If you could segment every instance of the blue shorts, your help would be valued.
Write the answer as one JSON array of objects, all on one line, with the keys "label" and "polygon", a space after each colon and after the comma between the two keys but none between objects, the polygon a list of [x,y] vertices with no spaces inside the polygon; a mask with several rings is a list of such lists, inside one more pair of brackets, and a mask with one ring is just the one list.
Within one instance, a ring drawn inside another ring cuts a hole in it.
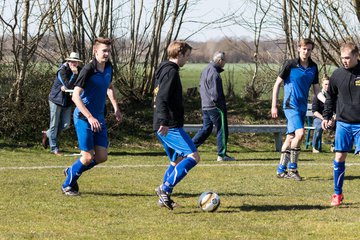
[{"label": "blue shorts", "polygon": [[338,152],[350,152],[355,142],[355,154],[357,154],[360,150],[360,145],[359,141],[360,135],[360,124],[347,123],[339,121],[336,121],[335,143],[335,151]]},{"label": "blue shorts", "polygon": [[74,125],[76,130],[78,141],[79,149],[83,151],[87,151],[94,150],[95,145],[96,146],[100,146],[106,148],[108,148],[109,143],[108,142],[107,127],[105,122],[100,121],[101,127],[101,131],[99,132],[93,132],[90,125],[87,120],[82,119],[78,118],[74,118]]},{"label": "blue shorts", "polygon": [[287,121],[287,133],[285,134],[290,134],[295,132],[296,130],[304,128],[304,123],[306,114],[306,110],[305,112],[301,112],[293,109],[285,109],[284,111]]},{"label": "blue shorts", "polygon": [[183,128],[169,128],[167,135],[165,137],[156,132],[156,134],[158,138],[162,144],[170,160],[170,161],[174,162],[178,157],[185,157],[188,155],[197,151],[197,149],[189,136],[184,130]]}]

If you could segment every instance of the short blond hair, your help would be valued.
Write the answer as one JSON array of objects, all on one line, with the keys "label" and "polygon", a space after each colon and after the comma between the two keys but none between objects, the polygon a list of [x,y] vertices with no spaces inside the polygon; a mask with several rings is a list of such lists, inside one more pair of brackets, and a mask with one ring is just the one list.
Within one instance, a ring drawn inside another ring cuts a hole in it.
[{"label": "short blond hair", "polygon": [[308,45],[308,44],[312,45],[312,49],[314,49],[315,45],[315,44],[312,39],[308,38],[303,38],[302,40],[301,38],[298,44],[298,47],[302,47]]},{"label": "short blond hair", "polygon": [[169,58],[174,58],[174,59],[178,57],[180,53],[184,55],[189,49],[191,52],[192,48],[187,42],[180,40],[176,40],[172,42],[168,45],[167,52]]}]

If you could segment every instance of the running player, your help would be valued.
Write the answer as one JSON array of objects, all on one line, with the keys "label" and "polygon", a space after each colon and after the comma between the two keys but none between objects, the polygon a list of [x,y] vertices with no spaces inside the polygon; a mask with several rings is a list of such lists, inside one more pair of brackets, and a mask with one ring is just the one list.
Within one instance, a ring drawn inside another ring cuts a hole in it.
[{"label": "running player", "polygon": [[72,99],[76,106],[74,113],[74,123],[77,135],[79,147],[81,151],[81,157],[69,168],[64,171],[66,178],[62,186],[62,190],[65,195],[74,196],[79,195],[79,189],[77,181],[83,172],[92,168],[96,165],[105,162],[108,156],[108,143],[107,128],[104,115],[104,108],[107,95],[108,96],[114,109],[116,120],[120,122],[122,118],[116,99],[114,88],[112,84],[113,68],[109,60],[111,45],[111,39],[105,38],[96,38],[93,47],[93,51],[95,56],[93,60],[82,69],[76,82],[73,94]]},{"label": "running player", "polygon": [[335,144],[335,158],[333,162],[334,166],[333,175],[334,173],[334,194],[332,195],[331,206],[339,206],[342,202],[344,198],[342,191],[345,173],[345,162],[348,152],[351,150],[354,143],[356,144],[355,153],[356,155],[360,150],[359,142],[360,134],[360,65],[358,60],[359,54],[359,49],[354,43],[345,43],[340,47],[341,59],[343,66],[335,70],[330,78],[330,82],[323,113],[324,119],[322,122],[322,128],[326,129],[330,127],[334,124],[331,119],[336,106],[336,121]]}]

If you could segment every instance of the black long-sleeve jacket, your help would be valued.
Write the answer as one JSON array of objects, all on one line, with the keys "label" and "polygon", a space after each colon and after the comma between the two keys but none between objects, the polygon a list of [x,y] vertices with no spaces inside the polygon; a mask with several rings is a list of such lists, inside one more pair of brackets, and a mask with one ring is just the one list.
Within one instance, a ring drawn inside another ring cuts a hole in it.
[{"label": "black long-sleeve jacket", "polygon": [[346,69],[342,67],[335,70],[330,78],[328,93],[326,98],[324,111],[323,115],[326,120],[330,120],[333,114],[334,109],[336,113],[336,120],[341,121],[348,123],[360,123],[360,61],[356,66],[350,69]]},{"label": "black long-sleeve jacket", "polygon": [[184,122],[184,111],[182,91],[182,85],[180,80],[179,71],[179,67],[177,64],[170,61],[163,61],[155,72],[154,100],[153,130],[158,130],[161,125],[169,127],[169,128],[182,127]]}]

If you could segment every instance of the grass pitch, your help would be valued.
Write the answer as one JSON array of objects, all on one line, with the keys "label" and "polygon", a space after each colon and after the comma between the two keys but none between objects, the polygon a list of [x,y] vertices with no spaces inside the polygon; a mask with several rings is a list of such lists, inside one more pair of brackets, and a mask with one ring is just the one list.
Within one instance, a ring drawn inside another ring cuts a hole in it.
[{"label": "grass pitch", "polygon": [[[299,170],[305,181],[299,182],[275,178],[275,171],[280,153],[272,152],[271,137],[264,148],[253,151],[230,142],[230,154],[236,157],[238,161],[221,163],[217,162],[213,138],[199,149],[202,160],[174,190],[173,199],[182,206],[171,211],[158,207],[154,188],[160,184],[168,161],[161,147],[157,143],[150,147],[142,148],[127,147],[111,148],[108,162],[83,174],[79,181],[81,197],[68,197],[61,194],[60,186],[64,179],[62,169],[73,163],[75,157],[58,157],[50,155],[39,147],[25,148],[11,148],[3,145],[0,151],[0,239],[331,239],[357,239],[360,234],[360,168],[359,157],[349,154],[344,189],[345,200],[343,205],[336,208],[330,207],[330,197],[333,189],[332,166],[333,153],[312,154],[309,150],[303,151],[300,156]],[[198,198],[205,190],[212,190],[220,194],[221,204],[217,212],[211,213],[201,212],[197,205]]]}]

